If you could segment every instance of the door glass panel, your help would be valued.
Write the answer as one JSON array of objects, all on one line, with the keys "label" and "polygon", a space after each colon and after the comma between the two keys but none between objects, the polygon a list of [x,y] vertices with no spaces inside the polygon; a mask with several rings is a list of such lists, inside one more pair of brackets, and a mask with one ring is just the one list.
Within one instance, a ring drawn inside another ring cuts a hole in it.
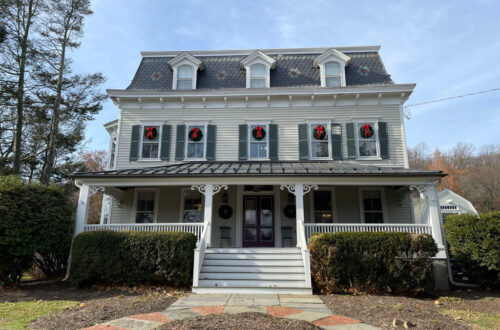
[{"label": "door glass panel", "polygon": [[261,207],[260,216],[261,216],[260,221],[260,225],[263,226],[272,226],[272,215],[273,217],[272,210],[272,199],[270,198],[262,198],[260,199],[261,203]]},{"label": "door glass panel", "polygon": [[255,228],[246,228],[245,231],[245,241],[256,241],[257,239],[257,229]]},{"label": "door glass panel", "polygon": [[257,208],[256,199],[254,198],[247,198],[246,200],[245,213],[245,225],[256,225],[257,223],[256,217],[257,215]]},{"label": "door glass panel", "polygon": [[261,228],[260,233],[260,240],[263,241],[272,241],[273,237],[273,233],[272,228]]}]

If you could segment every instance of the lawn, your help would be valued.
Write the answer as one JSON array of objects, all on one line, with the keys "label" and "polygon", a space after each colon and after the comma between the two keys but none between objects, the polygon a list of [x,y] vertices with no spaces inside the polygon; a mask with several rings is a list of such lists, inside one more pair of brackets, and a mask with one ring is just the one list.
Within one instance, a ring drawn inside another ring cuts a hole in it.
[{"label": "lawn", "polygon": [[467,323],[471,325],[474,329],[482,329],[486,330],[491,329],[500,329],[500,314],[494,314],[479,312],[474,312],[462,310],[443,310],[442,313],[446,315],[450,315],[457,320],[462,320]]},{"label": "lawn", "polygon": [[49,301],[37,300],[39,301],[23,302],[8,302],[0,303],[0,329],[23,329],[31,321],[45,315],[61,311],[79,304],[77,301],[55,300]]}]

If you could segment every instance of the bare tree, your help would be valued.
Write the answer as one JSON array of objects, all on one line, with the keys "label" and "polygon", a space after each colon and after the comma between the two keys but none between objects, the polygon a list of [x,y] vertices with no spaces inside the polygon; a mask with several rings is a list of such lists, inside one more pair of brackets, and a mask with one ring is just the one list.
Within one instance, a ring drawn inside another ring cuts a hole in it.
[{"label": "bare tree", "polygon": [[426,169],[428,168],[431,161],[430,157],[428,153],[428,146],[424,143],[419,143],[413,148],[409,148],[408,151],[409,164],[410,168],[419,169]]}]

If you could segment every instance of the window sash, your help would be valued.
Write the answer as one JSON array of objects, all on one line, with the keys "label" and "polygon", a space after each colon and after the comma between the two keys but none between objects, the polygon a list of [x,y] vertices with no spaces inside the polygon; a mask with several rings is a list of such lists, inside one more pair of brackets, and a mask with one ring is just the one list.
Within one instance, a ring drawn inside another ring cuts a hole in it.
[{"label": "window sash", "polygon": [[[186,138],[186,159],[205,159],[206,144],[205,141],[206,141],[207,127],[206,125],[187,125]],[[194,128],[198,128],[202,131],[203,137],[198,141],[193,141],[189,139],[189,132]]]},{"label": "window sash", "polygon": [[192,191],[185,191],[183,195],[182,222],[187,223],[203,222],[203,198],[200,192]]},{"label": "window sash", "polygon": [[250,85],[251,88],[265,88],[266,86],[266,79],[264,78],[251,78]]},{"label": "window sash", "polygon": [[[355,126],[355,133],[357,144],[357,150],[358,158],[376,158],[380,157],[379,146],[378,126],[378,122],[368,121],[364,122],[357,122]],[[360,131],[361,127],[366,124],[370,124],[373,128],[374,132],[373,136],[367,139],[360,137]]]},{"label": "window sash", "polygon": [[363,217],[364,223],[384,223],[385,219],[384,201],[383,192],[380,190],[363,190],[361,194],[361,205],[363,213]]},{"label": "window sash", "polygon": [[[309,123],[309,139],[310,159],[327,159],[331,158],[331,123],[323,123],[319,122],[317,123]],[[320,125],[326,127],[326,136],[324,140],[316,140],[313,135],[314,128]],[[315,155],[315,151],[325,152],[321,155]],[[320,150],[321,147],[324,150]],[[326,144],[326,149],[325,147]]]},{"label": "window sash", "polygon": [[[248,137],[249,145],[249,159],[266,159],[269,157],[268,154],[269,149],[268,144],[269,132],[267,123],[263,125],[257,124],[249,124],[249,139]],[[266,132],[266,135],[263,140],[256,140],[253,136],[252,131],[256,126],[260,126],[264,128]]]},{"label": "window sash", "polygon": [[[319,191],[314,191],[312,195],[313,207],[313,217],[314,223],[333,223],[334,219],[334,210],[333,195],[331,190],[321,190]],[[318,204],[325,201],[324,197],[328,195],[329,201],[327,201],[328,206],[324,207]]]},{"label": "window sash", "polygon": [[[141,147],[140,158],[143,159],[158,159],[159,155],[161,136],[161,125],[142,125]],[[157,137],[153,140],[149,140],[145,138],[145,131],[146,127],[155,127],[157,132]]]},{"label": "window sash", "polygon": [[192,79],[178,79],[177,82],[177,89],[180,90],[188,90],[193,89],[192,83]]},{"label": "window sash", "polygon": [[[156,206],[157,192],[155,191],[137,191],[137,197],[135,215],[135,223],[154,223],[155,221]],[[149,195],[152,194],[152,196]]]}]

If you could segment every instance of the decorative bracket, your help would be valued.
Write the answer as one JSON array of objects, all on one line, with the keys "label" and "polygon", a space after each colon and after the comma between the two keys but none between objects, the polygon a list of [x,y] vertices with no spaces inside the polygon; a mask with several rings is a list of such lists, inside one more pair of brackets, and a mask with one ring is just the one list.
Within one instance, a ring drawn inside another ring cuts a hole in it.
[{"label": "decorative bracket", "polygon": [[[309,191],[310,193],[311,189],[318,190],[318,186],[313,184],[303,184],[303,195],[306,195]],[[292,184],[293,185],[281,185],[279,189],[284,190],[285,188],[291,193],[295,195],[296,195],[296,185]]]},{"label": "decorative bracket", "polygon": [[[197,190],[204,195],[206,194],[206,185],[204,184],[200,184],[202,185],[193,185],[191,186],[191,190]],[[229,186],[225,185],[213,185],[213,195],[217,194],[221,189],[223,189],[227,190]]]},{"label": "decorative bracket", "polygon": [[422,185],[413,185],[409,187],[409,190],[412,192],[418,192],[420,194],[420,198],[423,199],[426,195],[426,187]]},{"label": "decorative bracket", "polygon": [[90,186],[89,189],[89,197],[94,195],[99,192],[103,192],[104,194],[105,189],[104,187],[96,186]]}]

